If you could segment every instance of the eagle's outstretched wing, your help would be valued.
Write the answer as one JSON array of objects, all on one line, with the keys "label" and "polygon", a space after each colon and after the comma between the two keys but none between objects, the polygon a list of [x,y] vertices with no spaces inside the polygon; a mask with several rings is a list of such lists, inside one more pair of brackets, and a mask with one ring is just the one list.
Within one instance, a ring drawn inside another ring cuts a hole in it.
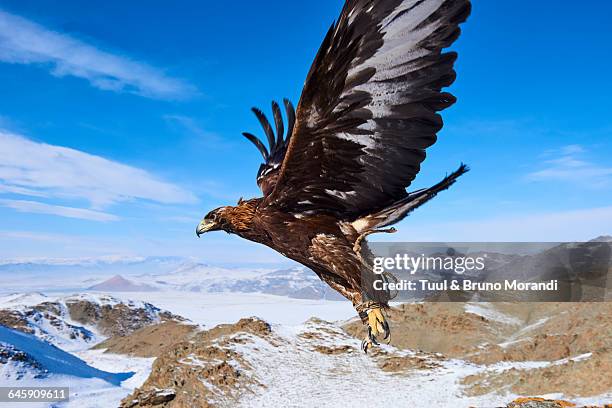
[{"label": "eagle's outstretched wing", "polygon": [[406,197],[406,189],[415,177],[425,156],[425,149],[435,143],[437,132],[442,128],[442,120],[438,112],[454,103],[455,97],[440,90],[451,84],[455,77],[453,66],[457,54],[441,52],[459,36],[459,24],[466,20],[470,10],[469,0],[347,0],[338,21],[330,28],[309,71],[297,110],[297,119],[274,190],[265,199],[265,203],[292,212],[331,213],[345,219],[365,214]]},{"label": "eagle's outstretched wing", "polygon": [[281,165],[284,159],[295,122],[295,111],[293,105],[288,99],[284,99],[284,104],[288,123],[287,136],[284,135],[284,125],[280,108],[278,104],[274,101],[272,103],[272,109],[276,131],[276,135],[264,113],[260,110],[256,108],[252,109],[263,128],[268,141],[269,150],[257,137],[250,133],[244,132],[243,135],[256,146],[262,155],[264,160],[257,174],[257,183],[265,196],[269,194],[274,188],[280,172]]}]

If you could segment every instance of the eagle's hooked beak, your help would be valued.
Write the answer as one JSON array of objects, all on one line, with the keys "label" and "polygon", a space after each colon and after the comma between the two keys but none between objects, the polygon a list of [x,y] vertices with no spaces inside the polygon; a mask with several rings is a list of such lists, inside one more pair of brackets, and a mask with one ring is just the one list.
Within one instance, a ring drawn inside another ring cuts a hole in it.
[{"label": "eagle's hooked beak", "polygon": [[200,235],[213,229],[216,227],[216,223],[213,221],[209,219],[204,218],[198,225],[196,228],[196,234],[199,238],[201,236]]}]

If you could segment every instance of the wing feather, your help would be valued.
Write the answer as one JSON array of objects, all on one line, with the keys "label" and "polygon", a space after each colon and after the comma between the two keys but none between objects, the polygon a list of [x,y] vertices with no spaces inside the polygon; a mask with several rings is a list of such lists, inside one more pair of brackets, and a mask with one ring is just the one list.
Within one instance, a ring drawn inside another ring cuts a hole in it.
[{"label": "wing feather", "polygon": [[290,139],[293,132],[293,130],[296,118],[295,110],[293,105],[290,100],[289,100],[285,98],[283,101],[287,118],[288,124],[287,135],[287,139]]},{"label": "wing feather", "polygon": [[281,113],[280,108],[277,102],[273,101],[272,104],[272,108],[274,120],[276,128],[276,145],[279,145],[283,143],[284,133],[284,126]]},{"label": "wing feather", "polygon": [[270,124],[267,118],[263,112],[257,108],[253,107],[252,110],[256,116],[260,123],[268,140],[268,142],[271,152],[274,148],[275,144],[275,140],[274,133]]},{"label": "wing feather", "polygon": [[263,143],[255,136],[249,133],[245,132],[242,132],[243,136],[253,143],[263,156],[264,160],[268,160],[269,156],[269,153],[267,149]]},{"label": "wing feather", "polygon": [[266,204],[280,207],[289,212],[317,212],[332,213],[342,218],[353,218],[384,207],[407,196],[406,190],[420,170],[420,164],[425,158],[425,149],[437,141],[436,133],[442,128],[442,119],[438,112],[453,104],[456,98],[442,90],[455,80],[453,65],[457,57],[454,52],[442,53],[460,34],[459,24],[466,20],[470,10],[470,0],[347,0],[338,20],[329,30],[309,71],[297,110],[297,117],[274,190],[266,199]]},{"label": "wing feather", "polygon": [[257,183],[265,196],[272,192],[276,184],[282,163],[284,159],[295,122],[295,111],[292,104],[288,99],[284,99],[284,103],[288,125],[287,136],[284,135],[284,124],[279,104],[273,100],[272,105],[272,109],[276,133],[276,137],[270,123],[263,112],[256,108],[252,108],[265,133],[268,143],[269,151],[260,139],[250,133],[242,133],[246,138],[253,143],[263,156],[264,162],[260,167],[257,174]]}]

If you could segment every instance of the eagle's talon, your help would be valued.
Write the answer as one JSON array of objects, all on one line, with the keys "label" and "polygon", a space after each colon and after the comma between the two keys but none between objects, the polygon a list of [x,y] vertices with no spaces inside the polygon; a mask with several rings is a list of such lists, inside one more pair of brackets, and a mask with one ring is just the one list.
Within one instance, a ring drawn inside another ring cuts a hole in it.
[{"label": "eagle's talon", "polygon": [[375,335],[373,335],[371,328],[368,328],[368,339],[371,344],[375,345],[379,345],[378,341],[377,340]]},{"label": "eagle's talon", "polygon": [[389,325],[380,307],[373,307],[367,311],[367,319],[366,323],[368,327],[367,332],[367,336],[362,343],[362,350],[367,353],[368,349],[375,345],[379,345],[380,339],[384,340],[384,343],[389,344],[390,340],[390,330]]},{"label": "eagle's talon", "polygon": [[390,341],[390,330],[389,325],[387,321],[384,321],[382,327],[383,325],[383,331],[385,334],[386,335],[382,338],[385,340],[387,340],[388,338],[387,345]]},{"label": "eagle's talon", "polygon": [[369,338],[367,337],[362,341],[361,345],[361,349],[367,354],[369,349],[373,346],[373,344]]}]

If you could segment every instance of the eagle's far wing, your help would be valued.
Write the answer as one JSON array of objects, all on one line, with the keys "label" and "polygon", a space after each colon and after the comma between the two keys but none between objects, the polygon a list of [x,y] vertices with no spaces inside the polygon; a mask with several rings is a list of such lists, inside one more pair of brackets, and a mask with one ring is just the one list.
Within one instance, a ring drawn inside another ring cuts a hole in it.
[{"label": "eagle's far wing", "polygon": [[459,25],[470,13],[470,0],[347,0],[338,21],[330,28],[317,54],[307,77],[297,109],[297,119],[274,191],[266,198],[265,203],[293,213],[308,212],[313,213],[324,212],[347,218],[364,214],[406,197],[406,189],[415,177],[425,156],[425,149],[435,143],[437,132],[442,128],[442,119],[438,112],[453,104],[456,98],[440,90],[451,84],[456,76],[452,66],[457,56],[454,52],[442,53],[442,49],[450,46],[460,33]]},{"label": "eagle's far wing", "polygon": [[272,101],[272,108],[275,127],[275,132],[265,115],[262,111],[256,108],[251,108],[262,126],[268,142],[269,150],[259,138],[250,133],[244,132],[243,135],[245,137],[255,145],[262,155],[264,160],[258,171],[256,180],[265,197],[272,192],[276,184],[282,163],[284,159],[295,122],[295,111],[293,105],[288,99],[284,99],[284,104],[287,121],[287,136],[285,137],[284,125],[280,108],[276,102]]}]

